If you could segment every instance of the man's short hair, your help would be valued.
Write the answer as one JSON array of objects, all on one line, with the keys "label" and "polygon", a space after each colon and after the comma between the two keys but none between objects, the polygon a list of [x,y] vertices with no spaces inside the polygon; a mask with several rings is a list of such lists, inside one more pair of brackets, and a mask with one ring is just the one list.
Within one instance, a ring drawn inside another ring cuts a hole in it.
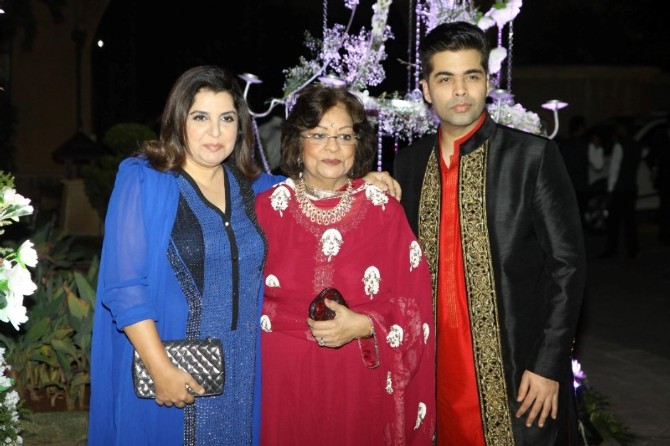
[{"label": "man's short hair", "polygon": [[461,21],[459,22],[443,23],[432,30],[423,38],[420,44],[419,52],[422,74],[423,79],[427,79],[432,71],[432,57],[437,53],[445,51],[458,51],[472,49],[481,52],[481,62],[484,72],[488,74],[488,61],[490,49],[484,33],[479,27],[470,23]]}]

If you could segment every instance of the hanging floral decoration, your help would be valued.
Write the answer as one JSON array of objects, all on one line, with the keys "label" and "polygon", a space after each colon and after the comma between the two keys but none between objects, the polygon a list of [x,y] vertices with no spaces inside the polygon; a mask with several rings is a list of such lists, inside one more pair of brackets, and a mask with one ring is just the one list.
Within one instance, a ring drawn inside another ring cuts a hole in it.
[{"label": "hanging floral decoration", "polygon": [[368,86],[379,85],[386,77],[382,63],[386,58],[384,41],[394,37],[387,23],[389,8],[393,0],[380,0],[374,4],[371,30],[361,28],[357,34],[350,34],[350,26],[359,2],[350,0],[344,3],[352,12],[348,25],[336,24],[329,28],[325,27],[323,40],[316,39],[307,32],[305,36],[305,45],[312,54],[312,60],[301,57],[297,66],[285,70],[284,98],[290,98],[318,77],[327,76],[336,79],[353,90],[361,90]]},{"label": "hanging floral decoration", "polygon": [[[382,134],[398,139],[409,141],[435,131],[437,123],[419,88],[419,70],[418,43],[422,34],[431,30],[439,24],[457,21],[464,21],[475,24],[484,30],[497,26],[497,43],[490,52],[489,69],[492,90],[501,89],[502,67],[507,66],[506,89],[511,98],[511,70],[513,39],[512,23],[522,8],[522,0],[496,0],[488,11],[482,13],[473,0],[415,0],[415,55],[407,55],[414,62],[407,62],[409,67],[414,70],[414,85],[409,85],[406,93],[395,92],[383,93],[377,98],[370,97],[366,87],[381,85],[386,75],[382,62],[386,60],[385,42],[394,36],[387,22],[391,0],[377,0],[372,7],[373,13],[370,29],[362,28],[355,34],[349,31],[360,0],[343,0],[351,15],[347,25],[335,24],[329,27],[327,21],[327,0],[324,0],[323,39],[317,39],[309,33],[305,33],[305,44],[312,58],[300,57],[297,66],[283,70],[285,77],[282,99],[273,99],[270,108],[280,104],[285,105],[287,115],[301,89],[315,81],[345,87],[363,99],[366,107]],[[492,117],[501,124],[536,134],[544,134],[538,115],[511,101],[495,101],[487,107]],[[507,47],[503,43],[503,31],[508,28]],[[269,111],[252,115],[265,116]]]},{"label": "hanging floral decoration", "polygon": [[[386,59],[383,42],[392,35],[386,23],[391,0],[379,0],[373,7],[372,32],[362,30],[358,36],[348,36],[348,27],[336,25],[324,33],[324,40],[319,44],[312,39],[308,43],[308,47],[319,55],[315,64],[303,59],[299,70],[307,73],[306,67],[324,67],[317,74],[322,74],[327,67],[329,75],[340,80],[346,86],[364,98],[364,102],[383,134],[409,141],[435,131],[438,123],[429,105],[425,103],[418,85],[404,94],[397,92],[385,93],[374,99],[370,98],[365,87],[379,85],[384,78],[384,71],[380,62]],[[416,4],[416,14],[426,33],[441,23],[464,21],[475,24],[484,30],[495,26],[499,29],[497,46],[492,49],[489,59],[489,71],[492,76],[492,89],[499,88],[500,72],[509,55],[502,43],[502,31],[505,26],[509,26],[520,11],[523,0],[497,0],[485,14],[477,8],[472,0],[426,0]],[[536,134],[543,132],[538,115],[513,102],[510,95],[510,101],[494,101],[487,109],[498,123]],[[358,2],[346,2],[354,14]],[[414,70],[420,70],[418,54],[415,54]],[[311,71],[313,81],[317,72]]]}]

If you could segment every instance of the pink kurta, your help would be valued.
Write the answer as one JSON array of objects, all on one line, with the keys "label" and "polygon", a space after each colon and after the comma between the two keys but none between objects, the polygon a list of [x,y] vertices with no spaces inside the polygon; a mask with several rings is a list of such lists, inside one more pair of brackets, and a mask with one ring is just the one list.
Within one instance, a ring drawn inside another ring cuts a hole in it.
[{"label": "pink kurta", "polygon": [[[431,445],[435,428],[434,339],[430,276],[426,262],[398,202],[360,180],[354,181],[354,201],[351,209],[341,221],[328,225],[313,224],[301,211],[295,199],[293,180],[289,180],[258,196],[256,206],[258,219],[268,238],[268,256],[265,271],[265,295],[262,313],[262,422],[261,443],[265,445]],[[349,343],[337,349],[319,347],[309,330],[306,322],[310,301],[327,286],[338,288],[353,311],[369,315],[374,323],[375,337]],[[316,206],[333,207],[339,198],[316,201]]]}]

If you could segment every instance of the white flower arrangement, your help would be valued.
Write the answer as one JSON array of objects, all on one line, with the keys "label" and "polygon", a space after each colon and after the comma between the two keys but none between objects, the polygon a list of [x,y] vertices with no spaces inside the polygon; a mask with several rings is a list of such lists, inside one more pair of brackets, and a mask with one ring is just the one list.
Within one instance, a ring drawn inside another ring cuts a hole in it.
[{"label": "white flower arrangement", "polygon": [[7,376],[10,366],[6,364],[4,359],[5,349],[0,347],[0,440],[4,445],[23,445],[23,439],[20,434],[20,420],[18,411],[20,398],[18,393],[11,388],[13,384],[13,380]]},{"label": "white flower arrangement", "polygon": [[[28,320],[26,308],[23,303],[24,296],[32,294],[37,288],[27,267],[36,267],[38,259],[37,254],[31,241],[27,240],[16,249],[0,247],[0,322],[11,323],[16,330]],[[23,440],[20,434],[20,421],[18,411],[20,397],[16,391],[12,389],[13,381],[8,375],[10,367],[5,361],[5,349],[0,347],[0,442],[6,445],[23,445]],[[19,221],[19,218],[33,213],[33,208],[30,204],[30,200],[16,193],[13,182],[13,177],[0,171],[0,235],[4,233],[3,227]]]},{"label": "white flower arrangement", "polygon": [[439,121],[433,111],[423,100],[418,91],[418,97],[410,97],[403,99],[398,98],[396,94],[391,95],[390,99],[383,98],[378,101],[378,106],[377,123],[384,134],[400,138],[407,141],[425,134],[436,131]]},{"label": "white flower arrangement", "polygon": [[544,135],[540,118],[536,113],[526,110],[521,104],[517,104],[499,103],[501,104],[492,103],[487,106],[491,116],[497,123],[538,135]]},{"label": "white flower arrangement", "polygon": [[[28,266],[33,267],[37,265],[37,254],[31,241],[27,240],[16,250],[0,247],[0,321],[9,322],[18,330],[20,325],[28,320],[23,302],[24,296],[32,294],[36,289],[36,285],[32,282],[30,273],[27,269]],[[3,227],[13,222],[17,222],[20,217],[32,214],[33,209],[30,205],[30,200],[18,194],[9,184],[0,185],[0,234],[4,233]],[[12,178],[0,175],[0,181],[6,182],[5,178]]]}]

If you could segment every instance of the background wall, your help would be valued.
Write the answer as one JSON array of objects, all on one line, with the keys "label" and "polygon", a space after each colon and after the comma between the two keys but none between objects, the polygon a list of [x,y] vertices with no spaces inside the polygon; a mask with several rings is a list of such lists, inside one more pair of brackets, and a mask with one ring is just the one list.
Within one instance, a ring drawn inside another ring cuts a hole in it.
[{"label": "background wall", "polygon": [[542,119],[549,123],[549,131],[553,131],[553,120],[552,113],[542,108],[541,104],[551,99],[558,99],[570,105],[559,111],[559,135],[566,135],[568,120],[575,115],[582,115],[586,117],[588,126],[610,117],[621,116],[645,115],[655,111],[669,110],[670,92],[667,85],[668,78],[659,68],[639,66],[522,66],[513,68],[513,77],[512,90],[515,95],[515,100],[526,108],[539,114]]},{"label": "background wall", "polygon": [[17,113],[15,145],[17,149],[18,175],[51,175],[63,173],[63,167],[52,161],[51,152],[77,132],[76,113],[77,109],[76,54],[72,33],[77,29],[86,33],[82,49],[81,78],[81,102],[82,130],[89,133],[91,129],[91,103],[90,60],[92,36],[109,0],[68,0],[60,9],[59,18],[55,18],[50,9],[39,2],[32,7],[37,33],[30,49],[24,49],[21,32],[13,40],[11,67],[11,94]]}]

